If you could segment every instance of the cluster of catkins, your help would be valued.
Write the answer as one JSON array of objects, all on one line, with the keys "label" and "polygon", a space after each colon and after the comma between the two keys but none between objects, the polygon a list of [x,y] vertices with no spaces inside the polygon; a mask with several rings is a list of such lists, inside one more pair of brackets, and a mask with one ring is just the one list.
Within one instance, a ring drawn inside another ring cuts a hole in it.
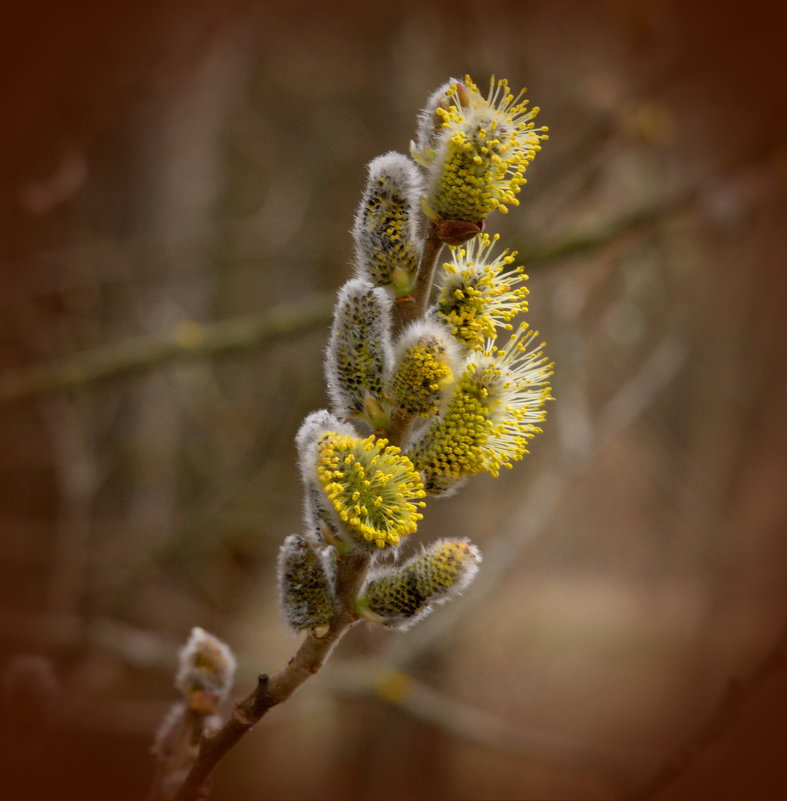
[{"label": "cluster of catkins", "polygon": [[[450,81],[433,93],[419,117],[417,135],[408,155],[392,152],[372,160],[354,226],[355,274],[339,291],[325,365],[330,408],[307,415],[296,439],[305,493],[305,531],[285,539],[279,555],[280,594],[285,617],[291,628],[323,637],[337,612],[337,562],[355,550],[372,554],[372,566],[354,604],[354,613],[368,621],[405,629],[471,583],[480,560],[479,550],[467,540],[440,539],[402,563],[395,558],[402,542],[416,531],[425,498],[452,494],[471,476],[484,472],[494,475],[525,455],[528,440],[538,432],[550,391],[551,367],[527,324],[511,322],[527,309],[526,275],[508,250],[497,251],[497,238],[481,232],[488,214],[517,204],[525,170],[547,135],[532,121],[539,109],[529,107],[521,92],[515,97],[504,80],[492,82],[486,98],[468,78]],[[421,270],[423,243],[428,235],[449,248],[438,261],[431,301],[422,317],[401,327],[395,304],[411,302]]]}]

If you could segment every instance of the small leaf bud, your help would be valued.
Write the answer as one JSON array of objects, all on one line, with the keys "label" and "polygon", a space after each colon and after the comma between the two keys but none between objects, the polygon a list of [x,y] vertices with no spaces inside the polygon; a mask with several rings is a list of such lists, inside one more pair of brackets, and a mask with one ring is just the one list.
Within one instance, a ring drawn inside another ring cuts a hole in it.
[{"label": "small leaf bud", "polygon": [[182,693],[187,706],[191,710],[205,716],[213,715],[232,688],[236,666],[236,660],[230,648],[224,643],[199,627],[194,627],[188,641],[179,654],[179,666],[175,679],[175,685]]}]

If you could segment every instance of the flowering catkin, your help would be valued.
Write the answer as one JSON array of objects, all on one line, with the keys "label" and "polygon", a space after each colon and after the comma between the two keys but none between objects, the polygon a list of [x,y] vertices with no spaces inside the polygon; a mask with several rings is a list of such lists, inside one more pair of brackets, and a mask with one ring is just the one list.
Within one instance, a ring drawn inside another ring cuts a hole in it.
[{"label": "flowering catkin", "polygon": [[326,430],[320,437],[315,448],[316,470],[320,485],[333,510],[340,538],[347,534],[352,544],[368,548],[385,548],[397,546],[402,538],[414,532],[422,514],[417,510],[425,504],[420,499],[426,495],[420,478],[409,459],[401,453],[400,448],[388,444],[387,440],[370,435],[364,439]]},{"label": "flowering catkin", "polygon": [[392,351],[390,339],[391,311],[391,299],[383,288],[373,286],[364,279],[356,278],[346,283],[339,293],[330,339],[326,354],[326,376],[328,392],[332,402],[334,413],[343,418],[363,418],[374,428],[384,427],[388,420],[384,405],[383,389],[392,361]]},{"label": "flowering catkin", "polygon": [[488,95],[483,98],[477,85],[467,75],[463,81],[452,81],[432,96],[427,107],[420,116],[417,142],[411,149],[413,157],[427,169],[427,190],[424,209],[434,219],[465,221],[478,224],[494,209],[505,213],[510,205],[518,205],[517,195],[526,181],[524,175],[529,163],[540,149],[540,142],[547,138],[545,126],[537,129],[533,120],[539,111],[538,107],[530,108],[522,92],[515,96],[509,89],[507,81],[491,79]]},{"label": "flowering catkin", "polygon": [[405,416],[429,417],[438,414],[453,381],[459,359],[457,346],[446,327],[436,321],[428,320],[418,320],[410,325],[401,335],[395,346],[395,364],[389,384],[388,392],[397,410]]},{"label": "flowering catkin", "polygon": [[406,629],[426,616],[436,604],[445,603],[466,588],[476,575],[481,558],[478,549],[467,540],[453,540],[443,539],[433,543],[399,568],[388,566],[378,568],[373,574],[361,597],[356,601],[356,611],[369,622],[378,622],[390,627]]},{"label": "flowering catkin", "polygon": [[353,231],[356,253],[356,269],[358,276],[370,281],[373,285],[391,287],[397,296],[405,295],[411,291],[415,281],[420,253],[418,238],[418,225],[419,203],[422,192],[422,178],[414,162],[403,154],[391,152],[373,159],[369,164],[367,184],[357,212]]},{"label": "flowering catkin", "polygon": [[406,451],[416,468],[421,471],[427,494],[442,495],[455,488],[467,478],[482,472],[497,476],[501,467],[509,467],[527,453],[526,444],[540,429],[538,425],[546,418],[545,403],[552,398],[548,380],[552,368],[538,344],[533,344],[537,333],[523,324],[501,348],[489,340],[484,351],[469,356],[444,413],[419,433]]},{"label": "flowering catkin", "polygon": [[434,316],[446,325],[454,337],[467,348],[482,349],[489,339],[494,339],[498,329],[511,330],[513,318],[527,311],[528,289],[523,285],[527,277],[522,266],[514,266],[516,254],[505,250],[493,257],[492,252],[499,236],[481,235],[461,246],[451,248],[451,260],[443,264],[438,277],[439,290],[433,309]]}]

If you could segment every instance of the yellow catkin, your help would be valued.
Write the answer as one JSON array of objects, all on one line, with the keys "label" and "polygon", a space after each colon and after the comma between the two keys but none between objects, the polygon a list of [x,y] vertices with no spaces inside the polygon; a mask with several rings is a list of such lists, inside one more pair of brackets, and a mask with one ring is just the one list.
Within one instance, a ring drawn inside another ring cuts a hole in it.
[{"label": "yellow catkin", "polygon": [[519,205],[517,196],[525,182],[526,169],[541,147],[541,141],[547,138],[547,127],[536,128],[533,120],[540,109],[530,106],[522,91],[516,97],[510,90],[506,79],[491,80],[488,94],[485,98],[470,77],[466,76],[464,81],[450,84],[442,100],[434,107],[435,133],[429,140],[430,151],[415,154],[431,173],[427,202],[434,215],[442,219],[481,222],[493,209],[506,213],[509,206]]},{"label": "yellow catkin", "polygon": [[389,445],[386,439],[371,435],[364,439],[328,431],[320,437],[317,446],[317,475],[323,491],[344,528],[358,543],[374,548],[384,548],[398,545],[402,538],[414,532],[422,515],[418,510],[423,504],[425,493],[421,479],[410,461],[397,447]]}]

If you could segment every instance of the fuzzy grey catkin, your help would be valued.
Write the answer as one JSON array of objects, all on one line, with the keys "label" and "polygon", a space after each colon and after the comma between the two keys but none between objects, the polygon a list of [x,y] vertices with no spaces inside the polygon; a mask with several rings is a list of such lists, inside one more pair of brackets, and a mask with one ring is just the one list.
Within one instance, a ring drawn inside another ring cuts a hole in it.
[{"label": "fuzzy grey catkin", "polygon": [[467,540],[442,539],[431,544],[401,567],[384,566],[377,569],[356,604],[357,612],[367,620],[403,630],[424,618],[438,604],[444,603],[454,597],[467,587],[476,575],[481,558],[479,550]]},{"label": "fuzzy grey catkin", "polygon": [[296,534],[286,537],[280,549],[278,563],[278,573],[281,605],[285,621],[296,632],[310,630],[319,636],[325,633],[330,620],[337,608],[337,601],[333,588],[333,566],[321,550],[315,549],[305,537]]}]

